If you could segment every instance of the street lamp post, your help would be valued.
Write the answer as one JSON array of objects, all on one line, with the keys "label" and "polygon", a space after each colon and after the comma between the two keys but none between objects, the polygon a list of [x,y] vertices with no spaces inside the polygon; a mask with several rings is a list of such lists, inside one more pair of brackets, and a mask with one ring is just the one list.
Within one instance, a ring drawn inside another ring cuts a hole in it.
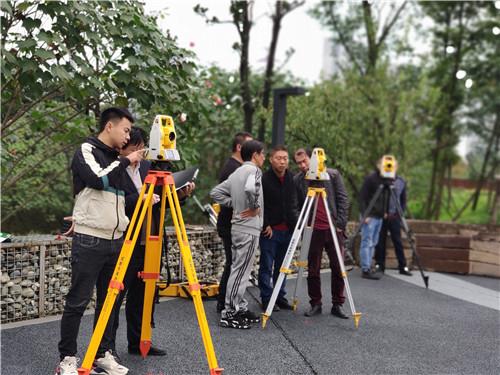
[{"label": "street lamp post", "polygon": [[272,142],[272,146],[281,145],[285,144],[285,134],[287,98],[289,96],[294,96],[303,95],[307,92],[304,88],[300,87],[287,87],[283,88],[278,88],[273,90],[273,119]]}]

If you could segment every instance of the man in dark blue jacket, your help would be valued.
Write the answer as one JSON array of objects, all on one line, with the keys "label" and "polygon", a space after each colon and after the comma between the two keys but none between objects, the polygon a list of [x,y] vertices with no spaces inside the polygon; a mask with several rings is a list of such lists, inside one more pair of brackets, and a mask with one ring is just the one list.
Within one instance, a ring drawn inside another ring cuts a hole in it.
[{"label": "man in dark blue jacket", "polygon": [[[129,142],[129,134],[134,119],[128,110],[123,108],[109,108],[101,113],[99,134],[88,138],[76,151],[72,163],[73,180],[75,199],[73,214],[74,232],[72,243],[72,270],[71,287],[67,295],[61,323],[61,338],[58,345],[61,361],[56,371],[59,375],[77,375],[77,339],[81,318],[91,298],[95,286],[97,291],[94,327],[100,314],[112,275],[122,244],[122,236],[129,222],[125,212],[125,201],[121,183],[122,177],[129,164],[139,162],[142,158],[142,150],[134,152],[125,157],[119,157],[119,150]],[[125,375],[129,370],[117,362],[111,350],[113,318],[110,318],[96,356],[95,364],[110,375]]]},{"label": "man in dark blue jacket", "polygon": [[[280,269],[289,245],[297,220],[297,197],[292,174],[288,169],[289,161],[287,148],[283,146],[275,146],[270,153],[270,161],[271,167],[262,175],[262,183],[264,198],[264,230],[260,238],[260,260],[258,282],[261,296],[262,308],[266,310],[273,291],[273,287],[278,279]],[[284,280],[276,302],[277,309],[291,310],[292,306],[287,302]]]}]

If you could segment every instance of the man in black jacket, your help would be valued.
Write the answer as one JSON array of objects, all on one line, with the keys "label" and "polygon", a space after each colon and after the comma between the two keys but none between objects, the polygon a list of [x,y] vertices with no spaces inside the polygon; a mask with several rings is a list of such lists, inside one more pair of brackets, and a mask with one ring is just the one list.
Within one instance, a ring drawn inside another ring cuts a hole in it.
[{"label": "man in black jacket", "polygon": [[[375,258],[377,271],[384,273],[385,271],[386,245],[387,232],[389,231],[398,261],[399,274],[410,276],[412,275],[407,266],[404,254],[403,244],[401,238],[401,218],[397,210],[396,203],[393,197],[390,197],[387,209],[387,215],[383,220],[378,242],[375,248]],[[406,182],[401,176],[396,174],[395,178],[392,182],[395,194],[403,213],[406,209],[407,196],[406,189]],[[396,172],[398,165],[396,159],[394,157],[394,167]]]},{"label": "man in black jacket", "polygon": [[[293,176],[288,169],[289,161],[287,148],[283,146],[275,146],[270,153],[270,169],[263,174],[262,180],[264,199],[264,230],[260,239],[260,260],[258,280],[263,310],[266,310],[273,291],[273,287],[278,279],[280,269],[293,233],[297,220],[297,203],[296,192],[293,180]],[[285,297],[285,280],[280,290],[276,304],[278,308],[290,310],[293,309]]]},{"label": "man in black jacket", "polygon": [[[308,317],[321,314],[322,310],[322,302],[320,273],[322,253],[324,248],[329,258],[331,271],[331,281],[332,305],[331,314],[343,319],[348,319],[341,308],[345,300],[344,291],[344,280],[341,275],[340,265],[336,253],[323,200],[319,200],[308,257],[308,289],[311,307],[305,314]],[[338,170],[327,168],[330,180],[325,182],[324,186],[326,190],[328,207],[337,231],[337,235],[342,254],[344,253],[343,243],[345,238],[345,231],[348,219],[348,209],[349,203],[347,193],[341,176]],[[295,152],[294,159],[300,171],[293,179],[297,190],[298,206],[300,210],[304,204],[310,182],[305,176],[309,168],[310,158],[310,153],[303,149],[299,149]]]},{"label": "man in black jacket", "polygon": [[[61,361],[56,371],[59,375],[77,375],[77,339],[81,318],[91,298],[95,285],[97,290],[97,295],[94,319],[94,327],[100,314],[112,275],[122,244],[122,236],[129,222],[125,212],[125,202],[121,182],[122,176],[129,164],[139,162],[142,158],[143,150],[138,150],[125,157],[119,157],[118,150],[128,143],[131,126],[134,120],[128,109],[118,108],[109,108],[102,112],[99,123],[100,129],[97,137],[90,137],[76,150],[72,163],[73,180],[75,199],[73,212],[74,232],[72,243],[72,270],[71,287],[67,295],[61,323],[61,338],[58,345]],[[96,356],[95,364],[110,375],[125,375],[129,370],[117,362],[111,350],[113,318],[110,318]]]},{"label": "man in black jacket", "polygon": [[[217,299],[217,312],[221,312],[225,307],[225,302],[226,288],[230,272],[232,261],[232,255],[231,248],[232,244],[231,233],[231,223],[233,212],[232,208],[225,207],[221,206],[217,221],[217,231],[222,240],[225,252],[225,263],[223,272],[219,286],[219,293]],[[224,181],[238,168],[242,165],[243,161],[241,157],[241,148],[244,142],[252,139],[251,134],[246,132],[239,132],[233,137],[232,148],[232,155],[226,162],[219,174],[219,183]]]}]

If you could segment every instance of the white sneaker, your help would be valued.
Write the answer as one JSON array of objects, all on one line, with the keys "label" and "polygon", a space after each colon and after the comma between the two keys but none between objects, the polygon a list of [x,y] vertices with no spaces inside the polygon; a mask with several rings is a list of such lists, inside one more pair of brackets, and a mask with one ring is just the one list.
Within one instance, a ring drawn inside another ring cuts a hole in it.
[{"label": "white sneaker", "polygon": [[[98,374],[117,375],[124,375],[128,373],[129,369],[124,366],[119,364],[116,359],[112,354],[111,351],[107,351],[104,356],[104,357],[96,359],[94,363],[96,367],[93,372]],[[98,370],[105,370],[103,372]]]},{"label": "white sneaker", "polygon": [[56,370],[56,375],[78,375],[77,367],[78,365],[79,358],[72,356],[66,356],[60,363]]}]

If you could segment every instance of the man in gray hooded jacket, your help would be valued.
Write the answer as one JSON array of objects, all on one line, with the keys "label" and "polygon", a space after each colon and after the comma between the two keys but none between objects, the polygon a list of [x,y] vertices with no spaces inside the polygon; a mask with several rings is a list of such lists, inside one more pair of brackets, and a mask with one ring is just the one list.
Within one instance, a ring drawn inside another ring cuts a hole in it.
[{"label": "man in gray hooded jacket", "polygon": [[263,225],[263,196],[261,180],[262,176],[261,168],[265,159],[263,144],[257,141],[253,140],[244,143],[241,149],[241,156],[244,163],[223,182],[215,187],[210,194],[211,198],[222,206],[233,208],[231,235],[232,241],[232,264],[226,290],[225,307],[222,311],[220,325],[224,327],[243,329],[250,329],[250,323],[258,323],[260,318],[247,309],[248,302],[243,298],[248,285],[250,273],[255,259],[255,255]]}]

